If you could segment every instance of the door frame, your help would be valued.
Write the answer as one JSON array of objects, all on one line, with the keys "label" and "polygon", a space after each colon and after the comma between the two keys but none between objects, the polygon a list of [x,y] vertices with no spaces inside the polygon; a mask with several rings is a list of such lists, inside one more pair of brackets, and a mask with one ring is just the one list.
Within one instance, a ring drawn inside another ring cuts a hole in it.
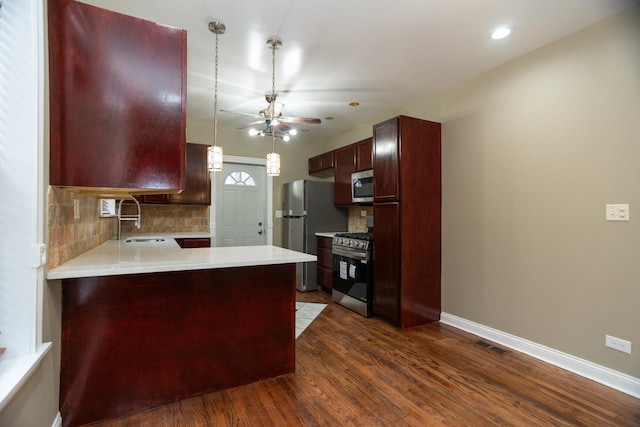
[{"label": "door frame", "polygon": [[[265,199],[266,203],[266,223],[265,228],[266,238],[265,245],[273,245],[273,177],[267,175],[265,183],[266,189]],[[257,166],[264,166],[266,176],[266,158],[257,158],[227,155],[223,155],[223,163]],[[216,242],[216,224],[215,220],[216,214],[215,194],[216,182],[216,178],[221,174],[218,172],[212,172],[211,198],[213,207],[210,211],[210,227],[211,241]]]}]

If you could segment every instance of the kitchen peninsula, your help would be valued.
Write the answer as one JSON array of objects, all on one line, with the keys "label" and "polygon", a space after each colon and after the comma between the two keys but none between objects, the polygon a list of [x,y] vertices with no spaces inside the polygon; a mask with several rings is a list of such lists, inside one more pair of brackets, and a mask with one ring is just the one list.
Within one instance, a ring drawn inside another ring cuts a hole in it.
[{"label": "kitchen peninsula", "polygon": [[155,406],[222,389],[294,372],[295,366],[295,263],[315,261],[317,257],[273,246],[202,248],[181,249],[172,236],[155,236],[151,239],[109,241],[50,271],[47,276],[52,286],[62,286],[62,352],[60,390],[60,410],[64,425],[77,425],[120,416]]}]

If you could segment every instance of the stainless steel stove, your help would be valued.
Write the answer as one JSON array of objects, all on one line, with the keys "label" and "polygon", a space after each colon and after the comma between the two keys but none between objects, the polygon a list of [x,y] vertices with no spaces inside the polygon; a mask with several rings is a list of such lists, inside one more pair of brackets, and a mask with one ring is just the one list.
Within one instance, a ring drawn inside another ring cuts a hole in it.
[{"label": "stainless steel stove", "polygon": [[372,314],[373,282],[373,265],[372,261],[373,243],[373,233],[339,233],[334,236],[332,243],[333,263],[333,284],[332,297],[333,301],[350,309],[368,318]]}]

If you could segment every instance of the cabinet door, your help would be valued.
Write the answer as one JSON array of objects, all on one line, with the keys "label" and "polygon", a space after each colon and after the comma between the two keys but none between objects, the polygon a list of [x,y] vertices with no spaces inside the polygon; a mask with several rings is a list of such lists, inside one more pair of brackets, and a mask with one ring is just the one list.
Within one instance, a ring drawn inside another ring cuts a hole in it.
[{"label": "cabinet door", "polygon": [[308,159],[308,173],[311,175],[320,172],[326,171],[334,167],[334,160],[333,151],[331,151]]},{"label": "cabinet door", "polygon": [[207,152],[208,146],[199,144],[194,144],[188,143],[186,151],[186,170],[185,187],[184,191],[178,194],[172,194],[170,197],[170,203],[174,204],[211,205],[211,174],[207,167]]},{"label": "cabinet door", "polygon": [[374,204],[374,216],[375,220],[374,235],[374,263],[373,310],[375,314],[396,323],[400,323],[400,303],[401,281],[400,250],[401,246],[400,233],[400,208],[398,203],[384,203],[382,204]]},{"label": "cabinet door", "polygon": [[351,175],[355,170],[355,145],[352,144],[334,151],[334,164],[335,176],[334,199],[335,206],[345,206],[352,205],[351,182]]},{"label": "cabinet door", "polygon": [[102,191],[106,189],[132,190],[145,190],[150,193],[183,189],[185,169],[184,160],[186,121],[186,31],[154,23],[74,1],[48,1],[50,117],[50,185],[83,187],[90,191]]},{"label": "cabinet door", "polygon": [[373,148],[373,141],[372,137],[356,143],[356,166],[355,171],[361,171],[368,170],[373,168],[372,150]]},{"label": "cabinet door", "polygon": [[373,131],[373,145],[374,153],[373,158],[374,180],[374,202],[378,202],[395,201],[399,200],[399,158],[398,154],[399,150],[399,123],[398,118],[394,118],[374,126]]}]

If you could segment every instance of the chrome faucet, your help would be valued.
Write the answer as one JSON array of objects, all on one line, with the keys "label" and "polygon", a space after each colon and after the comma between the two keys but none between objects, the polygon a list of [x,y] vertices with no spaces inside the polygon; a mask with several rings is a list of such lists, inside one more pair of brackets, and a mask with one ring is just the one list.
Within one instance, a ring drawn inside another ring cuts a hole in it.
[{"label": "chrome faucet", "polygon": [[[121,221],[135,221],[134,224],[138,231],[141,227],[141,209],[139,203],[135,197],[131,196],[131,199],[123,199],[119,200],[117,213],[118,223],[118,234],[117,239],[120,240],[121,236]],[[128,200],[133,201],[137,207],[137,215],[122,215],[122,207],[123,203]]]}]

